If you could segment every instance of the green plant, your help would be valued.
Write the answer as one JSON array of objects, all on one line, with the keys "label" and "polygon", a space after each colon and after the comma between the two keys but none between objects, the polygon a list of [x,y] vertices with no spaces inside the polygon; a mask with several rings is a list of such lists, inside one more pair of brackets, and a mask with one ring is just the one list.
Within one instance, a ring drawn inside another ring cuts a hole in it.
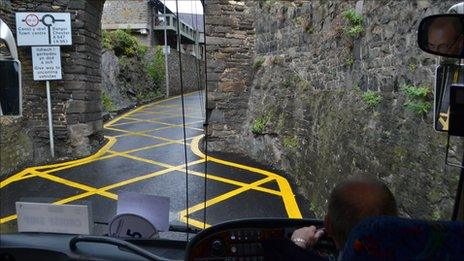
[{"label": "green plant", "polygon": [[358,38],[360,34],[364,32],[364,30],[363,26],[359,25],[355,25],[355,26],[350,27],[345,30],[345,34],[353,38]]},{"label": "green plant", "polygon": [[257,59],[256,59],[252,65],[253,70],[257,71],[258,70],[261,68],[265,60],[264,58],[259,58]]},{"label": "green plant", "polygon": [[282,82],[282,86],[287,89],[293,87],[297,85],[297,83],[300,83],[301,81],[300,77],[297,75],[293,75],[287,78]]},{"label": "green plant", "polygon": [[104,49],[111,50],[113,49],[113,47],[111,43],[111,37],[110,32],[109,32],[106,30],[102,30],[102,46]]},{"label": "green plant", "polygon": [[342,13],[343,17],[351,23],[351,24],[356,25],[361,25],[363,22],[363,16],[357,13],[353,8]]},{"label": "green plant", "polygon": [[408,66],[408,68],[410,72],[414,72],[416,70],[417,66],[416,64],[412,63],[411,62]]},{"label": "green plant", "polygon": [[310,211],[315,212],[316,212],[317,208],[315,203],[314,202],[310,202]]},{"label": "green plant", "polygon": [[355,62],[354,58],[350,57],[346,59],[345,64],[347,67],[351,67],[353,66]]},{"label": "green plant", "polygon": [[255,119],[251,127],[251,132],[255,134],[263,134],[266,126],[270,119],[270,117],[268,116],[262,116]]},{"label": "green plant", "polygon": [[296,137],[284,137],[283,142],[283,146],[286,148],[296,148],[298,145],[298,141]]},{"label": "green plant", "polygon": [[270,5],[276,4],[275,3],[279,0],[265,0],[265,4]]},{"label": "green plant", "polygon": [[149,48],[145,46],[140,43],[140,42],[136,37],[131,35],[129,30],[118,29],[114,31],[104,31],[102,35],[103,35],[102,39],[103,47],[107,49],[111,49],[115,52],[116,56],[124,55],[130,57],[138,56],[140,57],[145,55]]},{"label": "green plant", "polygon": [[131,64],[131,60],[125,56],[122,56],[118,58],[118,62],[119,66],[123,67],[128,66]]},{"label": "green plant", "polygon": [[304,79],[300,79],[300,80],[299,84],[301,91],[308,91],[310,88],[310,84],[308,80]]},{"label": "green plant", "polygon": [[148,62],[146,66],[147,72],[157,86],[160,86],[165,79],[165,63],[164,59],[163,48],[162,46],[158,46],[155,50],[153,57],[153,59],[149,62]]},{"label": "green plant", "polygon": [[345,19],[349,22],[349,26],[344,29],[346,35],[347,35],[353,38],[358,38],[364,31],[363,23],[364,19],[362,15],[358,14],[355,10],[351,9],[346,11],[342,14]]},{"label": "green plant", "polygon": [[305,32],[309,34],[313,34],[314,32],[314,27],[310,25],[309,25],[305,27]]},{"label": "green plant", "polygon": [[431,108],[431,103],[427,102],[419,101],[406,101],[404,105],[405,105],[405,107],[411,111],[412,111],[418,115],[422,115],[427,113]]},{"label": "green plant", "polygon": [[108,112],[112,111],[114,106],[113,107],[113,103],[111,99],[111,98],[106,92],[102,91],[101,96],[101,98],[104,110]]},{"label": "green plant", "polygon": [[406,101],[404,105],[408,110],[412,111],[418,115],[424,115],[430,110],[432,106],[430,101],[431,91],[428,87],[421,86],[417,87],[412,85],[406,85],[402,87],[402,89],[406,96]]},{"label": "green plant", "polygon": [[409,99],[426,99],[430,97],[431,91],[428,87],[420,86],[418,87],[410,85],[406,85],[402,87],[403,92],[406,94]]},{"label": "green plant", "polygon": [[374,108],[378,106],[382,100],[382,96],[377,92],[369,90],[367,90],[367,91],[363,93],[362,98],[365,103],[370,107]]},{"label": "green plant", "polygon": [[329,74],[333,77],[335,77],[337,74],[337,70],[334,68],[330,68],[329,70]]}]

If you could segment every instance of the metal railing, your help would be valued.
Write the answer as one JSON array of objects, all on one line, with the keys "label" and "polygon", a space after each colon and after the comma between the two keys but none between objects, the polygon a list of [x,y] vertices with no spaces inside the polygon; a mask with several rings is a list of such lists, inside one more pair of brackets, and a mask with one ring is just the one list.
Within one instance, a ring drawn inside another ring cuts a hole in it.
[{"label": "metal railing", "polygon": [[[164,30],[166,26],[167,31],[168,30],[172,30],[177,31],[177,19],[175,15],[171,14],[159,14],[155,16],[159,19],[155,19],[155,21],[153,26],[154,30]],[[180,29],[181,35],[182,35],[186,37],[193,41],[195,41],[198,32],[194,29],[188,25],[182,22],[180,24]]]}]

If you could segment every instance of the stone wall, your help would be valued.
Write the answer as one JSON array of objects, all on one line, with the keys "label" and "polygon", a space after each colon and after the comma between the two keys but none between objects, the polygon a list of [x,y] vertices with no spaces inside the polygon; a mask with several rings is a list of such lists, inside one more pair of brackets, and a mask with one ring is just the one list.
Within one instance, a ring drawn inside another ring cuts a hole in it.
[{"label": "stone wall", "polygon": [[[396,197],[403,215],[419,218],[449,219],[459,174],[457,169],[443,167],[446,137],[432,130],[432,112],[420,116],[405,108],[407,98],[402,90],[404,85],[433,87],[435,57],[422,52],[416,45],[416,32],[420,20],[427,15],[446,12],[456,1],[384,1],[286,1],[245,3],[240,1],[208,1],[207,12],[208,56],[211,118],[210,150],[224,150],[242,153],[287,172],[296,179],[300,192],[313,203],[311,207],[319,217],[324,213],[327,198],[334,185],[346,177],[358,174],[376,176],[390,185]],[[343,13],[351,8],[362,14],[364,32],[357,37],[350,37],[345,33],[350,25]],[[239,41],[234,30],[225,26],[244,14],[252,14],[255,18],[253,29],[235,30],[249,33]],[[232,44],[240,47],[233,54],[244,53],[244,67],[233,62],[226,50]],[[369,106],[364,95],[368,89],[383,98],[378,106]],[[252,82],[243,84],[232,80],[231,72],[251,75]],[[227,82],[234,83],[228,88],[224,88]],[[227,18],[220,19],[223,12]]]},{"label": "stone wall", "polygon": [[143,28],[147,29],[149,23],[148,4],[148,0],[131,0],[127,1],[113,0],[106,0],[104,6],[104,10],[102,18],[102,25],[104,30],[107,27],[113,29],[120,27],[120,29],[124,29],[128,28],[137,29]]},{"label": "stone wall", "polygon": [[[0,117],[0,177],[4,173],[10,172],[18,166],[32,160],[33,154],[32,138],[28,133],[24,131],[25,127],[25,122],[22,117]],[[0,18],[10,26],[12,23],[12,17],[11,2],[8,0],[0,1]],[[10,148],[7,153],[6,147]]]},{"label": "stone wall", "polygon": [[[112,50],[104,50],[102,56],[102,83],[103,91],[111,101],[111,111],[121,111],[152,100],[161,98],[165,93],[166,88],[165,79],[160,82],[155,82],[149,75],[147,67],[154,59],[154,49],[150,48],[144,57],[117,57]],[[185,93],[204,89],[204,62],[200,61],[195,57],[188,54],[182,54],[183,81]],[[175,49],[171,49],[171,53],[168,56],[168,64],[170,88],[170,96],[181,94],[180,81],[179,60],[178,53]],[[164,55],[161,63],[164,70]],[[200,84],[197,83],[200,78]]]},{"label": "stone wall", "polygon": [[4,0],[0,1],[0,16],[6,23],[11,24],[11,11],[12,13],[11,6],[11,1],[9,0]]},{"label": "stone wall", "polygon": [[[51,82],[51,91],[56,154],[60,159],[87,156],[103,141],[99,132],[102,128],[100,92],[101,86],[100,64],[101,60],[101,13],[104,1],[90,0],[56,0],[54,1],[12,1],[11,6],[13,12],[31,11],[38,12],[71,12],[73,45],[61,47],[61,54],[63,73],[63,80]],[[26,141],[19,146],[33,147],[33,157],[26,155],[7,162],[2,161],[1,175],[9,175],[13,169],[34,163],[40,163],[50,160],[49,148],[45,83],[32,81],[32,70],[31,47],[19,47],[19,53],[22,64],[23,80],[23,116],[17,120],[2,120],[1,130],[9,133],[2,132],[1,154],[2,159],[19,151],[15,142]],[[9,22],[11,29],[15,32],[14,15],[10,13]],[[32,139],[32,144],[29,143],[28,139]],[[5,137],[11,137],[6,141]]]},{"label": "stone wall", "polygon": [[209,133],[213,148],[224,148],[235,143],[239,135],[239,131],[245,120],[249,88],[252,82],[253,74],[251,67],[253,54],[254,34],[253,22],[255,18],[252,13],[253,1],[234,1],[212,0],[206,2],[205,10],[206,18],[205,29],[206,33],[207,51],[206,58],[208,62],[207,65],[209,96],[207,108],[211,112]]},{"label": "stone wall", "polygon": [[[143,43],[148,46],[152,44],[150,41],[149,27],[150,23],[149,6],[148,1],[146,0],[106,0],[104,6],[102,17],[102,29],[108,30],[123,29],[131,29],[134,35]],[[144,30],[144,34],[140,32]]]},{"label": "stone wall", "polygon": [[[182,53],[182,66],[184,93],[200,90],[198,89],[204,89],[204,61],[199,61],[196,57],[189,54]],[[179,57],[179,52],[172,48],[168,57],[169,79],[170,95],[178,95],[181,93],[180,82]],[[162,90],[165,90],[165,84],[164,82]]]}]

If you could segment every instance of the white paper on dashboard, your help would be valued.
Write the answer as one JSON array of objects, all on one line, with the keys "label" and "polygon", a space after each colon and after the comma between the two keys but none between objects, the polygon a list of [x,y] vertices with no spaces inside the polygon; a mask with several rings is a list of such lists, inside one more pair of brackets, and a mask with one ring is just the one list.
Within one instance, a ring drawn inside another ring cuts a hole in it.
[{"label": "white paper on dashboard", "polygon": [[118,195],[117,210],[117,215],[129,213],[138,215],[143,217],[153,224],[158,231],[169,231],[169,217],[170,199],[167,197],[165,197],[143,194],[132,192],[123,192]]},{"label": "white paper on dashboard", "polygon": [[38,232],[53,233],[76,234],[90,234],[90,222],[88,206],[84,205],[56,205],[48,203],[16,202],[16,210],[17,216],[18,232]]}]

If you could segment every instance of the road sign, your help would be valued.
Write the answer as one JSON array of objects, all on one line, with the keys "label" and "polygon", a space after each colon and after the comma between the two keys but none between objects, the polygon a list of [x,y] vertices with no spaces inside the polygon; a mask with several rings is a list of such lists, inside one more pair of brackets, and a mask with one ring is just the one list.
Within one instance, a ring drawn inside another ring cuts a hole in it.
[{"label": "road sign", "polygon": [[33,77],[35,81],[58,80],[62,79],[61,59],[60,52],[60,47],[51,47],[45,46],[43,47],[32,47],[33,72]]},{"label": "road sign", "polygon": [[69,13],[27,13],[23,12],[21,13],[16,13],[16,18],[17,38],[18,46],[28,46],[51,45],[72,45],[71,17]]}]

